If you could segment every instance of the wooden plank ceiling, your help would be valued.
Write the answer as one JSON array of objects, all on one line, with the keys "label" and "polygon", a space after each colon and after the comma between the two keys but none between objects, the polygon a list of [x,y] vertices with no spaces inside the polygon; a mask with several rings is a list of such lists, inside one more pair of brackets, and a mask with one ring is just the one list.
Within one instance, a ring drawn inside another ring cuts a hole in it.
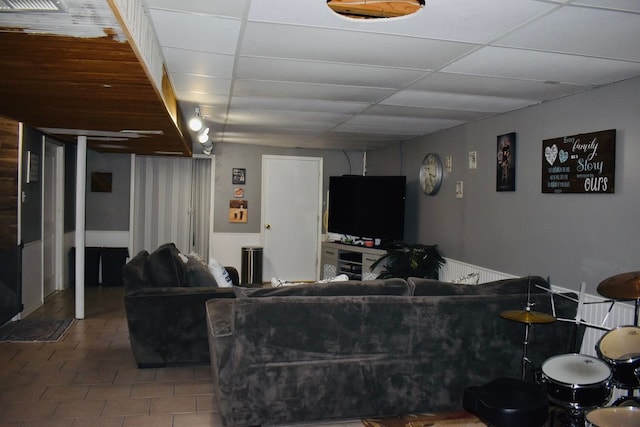
[{"label": "wooden plank ceiling", "polygon": [[[163,155],[192,156],[192,144],[179,113],[170,85],[165,78],[161,94],[151,82],[133,47],[129,43],[109,34],[96,38],[87,38],[27,33],[15,30],[0,32],[0,114],[36,128],[44,128],[59,138],[75,141],[75,135],[87,135],[88,147],[103,152],[123,152],[147,155]],[[138,132],[122,132],[129,129]]]}]

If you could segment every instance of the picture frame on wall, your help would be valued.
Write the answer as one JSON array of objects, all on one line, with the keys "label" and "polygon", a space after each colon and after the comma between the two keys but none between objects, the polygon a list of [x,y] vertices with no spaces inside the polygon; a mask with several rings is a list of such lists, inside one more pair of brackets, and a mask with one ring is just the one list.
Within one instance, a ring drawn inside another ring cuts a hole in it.
[{"label": "picture frame on wall", "polygon": [[500,192],[507,191],[515,191],[516,165],[516,133],[514,132],[513,132],[497,136],[496,171],[496,191]]},{"label": "picture frame on wall", "polygon": [[232,171],[232,184],[237,185],[244,185],[246,182],[246,169],[244,168],[233,168]]}]

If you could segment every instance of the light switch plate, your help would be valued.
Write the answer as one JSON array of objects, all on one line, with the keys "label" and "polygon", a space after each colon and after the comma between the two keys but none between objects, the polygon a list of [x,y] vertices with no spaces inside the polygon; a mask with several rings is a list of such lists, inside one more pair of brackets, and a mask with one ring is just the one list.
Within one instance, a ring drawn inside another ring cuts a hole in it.
[{"label": "light switch plate", "polygon": [[469,153],[469,169],[476,169],[477,167],[477,153],[476,151],[472,151],[470,152]]},{"label": "light switch plate", "polygon": [[452,156],[446,156],[445,159],[445,170],[447,173],[451,173],[452,171]]},{"label": "light switch plate", "polygon": [[456,184],[456,198],[463,198],[463,181],[457,181]]}]

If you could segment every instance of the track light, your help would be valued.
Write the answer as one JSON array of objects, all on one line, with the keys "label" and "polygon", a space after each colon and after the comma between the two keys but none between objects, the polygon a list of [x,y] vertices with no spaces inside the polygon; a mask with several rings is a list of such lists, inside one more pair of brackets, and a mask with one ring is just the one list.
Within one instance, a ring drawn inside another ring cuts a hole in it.
[{"label": "track light", "polygon": [[195,107],[195,115],[197,115],[190,120],[188,125],[191,130],[195,132],[199,131],[202,127],[203,125],[202,120],[200,115],[200,111],[199,107]]},{"label": "track light", "polygon": [[203,130],[203,131],[199,133],[198,137],[198,141],[203,144],[205,144],[208,140],[209,142],[209,129],[208,127]]},{"label": "track light", "polygon": [[209,140],[207,142],[203,144],[203,154],[208,155],[210,155],[212,152],[214,146],[213,141]]}]

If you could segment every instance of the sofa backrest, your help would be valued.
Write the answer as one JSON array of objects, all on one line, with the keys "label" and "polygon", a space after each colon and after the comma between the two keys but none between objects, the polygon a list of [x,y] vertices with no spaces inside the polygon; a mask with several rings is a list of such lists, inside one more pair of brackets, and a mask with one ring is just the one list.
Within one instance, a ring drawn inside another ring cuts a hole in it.
[{"label": "sofa backrest", "polygon": [[548,282],[544,278],[537,276],[526,277],[507,279],[480,284],[473,285],[465,284],[458,284],[430,279],[417,278],[413,277],[408,279],[409,283],[413,286],[414,290],[413,296],[440,296],[463,295],[497,295],[528,294],[526,293],[536,294],[545,292],[550,288]]},{"label": "sofa backrest", "polygon": [[410,296],[413,292],[412,286],[405,280],[398,278],[390,279],[379,279],[360,281],[349,281],[322,283],[315,283],[276,287],[252,288],[236,288],[236,294],[239,298],[248,297],[320,296],[354,296],[381,295]]}]

